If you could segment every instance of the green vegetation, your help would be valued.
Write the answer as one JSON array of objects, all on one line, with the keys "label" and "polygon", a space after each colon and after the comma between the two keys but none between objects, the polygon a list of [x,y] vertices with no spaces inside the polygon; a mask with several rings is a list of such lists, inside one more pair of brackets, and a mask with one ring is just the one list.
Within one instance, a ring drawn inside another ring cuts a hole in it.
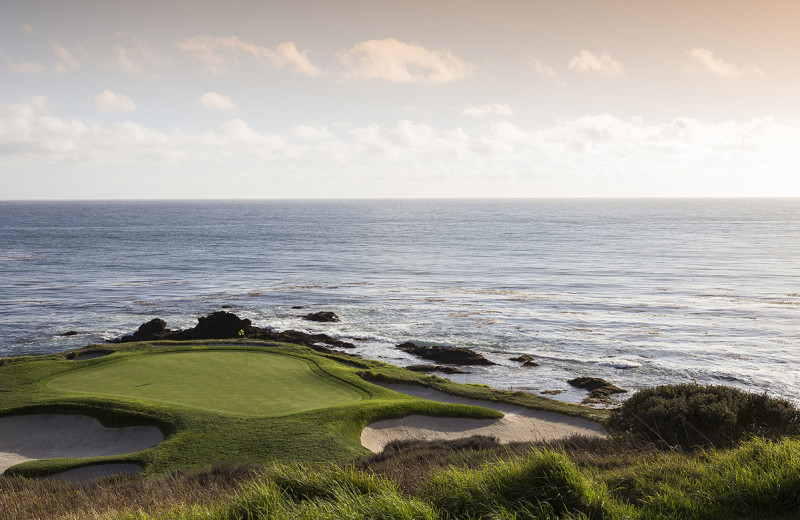
[{"label": "green vegetation", "polygon": [[[286,519],[471,519],[486,518],[497,519],[650,520],[787,519],[800,517],[800,442],[789,439],[777,442],[752,440],[733,450],[698,453],[664,453],[620,463],[622,453],[611,454],[589,462],[564,449],[538,447],[510,456],[495,451],[490,461],[475,468],[462,467],[473,458],[487,458],[486,452],[461,453],[460,464],[447,469],[435,469],[415,491],[403,490],[395,480],[370,469],[359,470],[351,466],[311,466],[304,464],[275,467],[241,485],[238,491],[213,504],[187,506],[174,504],[153,513],[129,510],[112,518],[128,520],[184,519],[189,520]],[[414,464],[412,457],[405,457],[404,462]]]},{"label": "green vegetation", "polygon": [[[39,357],[5,358],[0,366],[0,416],[49,411],[83,413],[97,418],[107,426],[154,424],[161,428],[167,438],[161,444],[135,454],[79,459],[50,459],[27,462],[8,469],[7,474],[42,475],[96,462],[134,462],[144,466],[146,474],[157,474],[177,469],[206,467],[218,461],[261,464],[298,461],[316,462],[349,460],[368,452],[360,445],[360,434],[365,425],[376,420],[413,414],[462,417],[491,418],[502,416],[496,411],[478,407],[444,404],[411,397],[373,385],[357,375],[358,368],[340,363],[335,356],[321,356],[304,347],[271,343],[236,345],[227,342],[179,343],[179,342],[129,344],[102,348],[115,351],[112,355],[84,360],[68,360],[69,353]],[[257,370],[265,370],[268,377],[252,379]],[[160,385],[159,394],[149,393],[148,386]],[[135,386],[150,382],[154,385]]]},{"label": "green vegetation", "polygon": [[181,405],[230,414],[269,416],[282,415],[354,402],[370,396],[360,387],[335,379],[308,359],[268,352],[226,351],[196,351],[130,356],[77,371],[72,371],[49,381],[47,387],[67,393],[77,393],[119,397]]},{"label": "green vegetation", "polygon": [[618,432],[625,432],[648,441],[662,444],[666,447],[679,446],[684,449],[692,449],[700,447],[730,447],[753,436],[775,439],[788,435],[800,435],[800,411],[787,401],[762,394],[755,394],[724,386],[703,386],[695,384],[680,384],[663,386],[639,391],[614,412],[607,423],[608,427]]}]

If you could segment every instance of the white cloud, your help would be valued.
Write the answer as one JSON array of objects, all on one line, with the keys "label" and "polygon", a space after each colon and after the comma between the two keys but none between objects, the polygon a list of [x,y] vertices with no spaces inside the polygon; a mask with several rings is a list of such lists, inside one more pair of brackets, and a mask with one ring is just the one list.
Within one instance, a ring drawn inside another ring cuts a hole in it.
[{"label": "white cloud", "polygon": [[171,63],[170,59],[161,55],[153,49],[149,43],[142,41],[133,34],[121,32],[117,32],[114,37],[121,42],[115,49],[114,67],[123,72],[133,75],[137,75],[142,73],[145,67],[154,66],[165,66]]},{"label": "white cloud", "polygon": [[533,68],[540,76],[550,78],[557,78],[558,76],[555,70],[534,57],[530,57],[529,62]]},{"label": "white cloud", "polygon": [[[10,70],[17,73],[28,74],[33,74],[52,73],[56,74],[70,72],[80,68],[82,64],[80,60],[75,56],[75,52],[69,50],[62,46],[55,44],[51,44],[51,49],[56,59],[54,64],[50,67],[38,62],[33,62],[25,60],[17,61],[7,56],[8,65]],[[82,49],[78,48],[76,53],[83,54]]]},{"label": "white cloud", "polygon": [[476,66],[453,54],[449,49],[429,50],[419,44],[403,42],[393,38],[378,40],[370,40],[359,43],[348,50],[338,53],[337,57],[343,68],[343,77],[352,80],[382,80],[401,83],[421,83],[425,84],[446,83],[461,80],[471,76],[476,68]]},{"label": "white cloud", "polygon": [[226,95],[222,95],[215,92],[206,92],[198,98],[198,102],[204,107],[208,109],[231,112],[237,109],[236,105],[232,101],[230,97]]},{"label": "white cloud", "polygon": [[691,64],[688,68],[689,72],[705,72],[729,78],[739,78],[745,76],[763,76],[763,71],[756,67],[747,67],[743,68],[731,63],[725,61],[716,56],[713,52],[707,49],[697,48],[686,52],[686,55],[691,59]]},{"label": "white cloud", "polygon": [[323,125],[298,125],[292,128],[291,133],[293,137],[306,141],[325,141],[333,139],[333,136],[328,128]]},{"label": "white cloud", "polygon": [[[648,124],[640,119],[622,119],[606,114],[585,116],[528,128],[499,120],[471,134],[460,128],[445,129],[405,119],[390,125],[345,126],[301,125],[284,134],[259,131],[241,119],[234,119],[213,130],[197,132],[155,130],[129,121],[109,126],[73,118],[62,118],[47,111],[48,100],[40,97],[23,104],[0,105],[0,181],[9,186],[29,185],[32,194],[42,193],[33,176],[12,173],[33,171],[42,166],[55,166],[54,172],[70,168],[78,175],[98,165],[97,171],[126,171],[132,182],[140,180],[143,163],[147,172],[159,172],[159,179],[174,178],[192,170],[192,187],[208,186],[194,195],[210,197],[223,195],[210,180],[234,166],[273,197],[288,193],[298,196],[318,185],[314,180],[330,179],[340,192],[323,191],[317,195],[344,196],[349,188],[367,180],[397,181],[399,187],[412,182],[441,182],[441,186],[474,186],[473,195],[534,196],[544,194],[566,196],[736,196],[769,195],[800,196],[796,166],[800,161],[800,122],[782,122],[769,118],[711,123],[683,117],[663,124]],[[258,193],[252,184],[244,187],[240,197]],[[106,183],[112,191],[121,177],[118,173]],[[160,192],[158,196],[177,196],[185,192]],[[444,195],[447,191],[415,195]],[[222,179],[225,186],[240,184]]]},{"label": "white cloud", "polygon": [[103,112],[111,114],[127,112],[134,112],[136,108],[134,102],[127,96],[107,90],[90,98],[94,103],[97,108]]},{"label": "white cloud", "polygon": [[571,59],[569,65],[570,69],[581,72],[594,72],[607,75],[619,75],[623,74],[623,68],[620,62],[614,59],[607,53],[600,55],[595,54],[588,50],[584,49]]},{"label": "white cloud", "polygon": [[475,117],[480,117],[489,115],[506,116],[513,115],[513,111],[510,106],[506,104],[492,103],[493,104],[470,105],[464,108],[460,114]]},{"label": "white cloud", "polygon": [[36,33],[33,28],[30,24],[23,24],[21,28],[25,32],[32,35],[35,35]]},{"label": "white cloud", "polygon": [[306,51],[299,51],[293,42],[285,42],[272,49],[245,42],[235,36],[220,37],[206,36],[198,36],[186,40],[178,44],[179,49],[194,55],[214,74],[223,74],[229,66],[238,64],[241,57],[254,58],[274,68],[291,68],[296,72],[311,77],[321,76],[322,71],[312,64],[309,59]]}]

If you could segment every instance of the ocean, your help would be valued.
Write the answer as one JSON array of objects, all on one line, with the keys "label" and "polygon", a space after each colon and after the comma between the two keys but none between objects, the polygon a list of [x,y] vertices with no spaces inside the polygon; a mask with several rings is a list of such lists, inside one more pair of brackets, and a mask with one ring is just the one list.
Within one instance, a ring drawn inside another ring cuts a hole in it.
[{"label": "ocean", "polygon": [[[261,326],[326,333],[355,342],[357,354],[405,366],[421,362],[392,347],[404,341],[470,347],[497,363],[450,379],[532,391],[563,391],[554,398],[578,403],[586,394],[565,382],[576,376],[599,376],[630,390],[667,383],[690,382],[731,385],[800,402],[800,199],[531,200],[432,200],[0,202],[0,356],[47,353],[104,341],[134,331],[141,323],[159,316],[173,329],[193,326],[199,316],[224,308]],[[341,316],[341,323],[321,324],[301,320],[303,313],[329,309]],[[526,369],[508,359],[518,354],[530,354],[540,366]]]}]

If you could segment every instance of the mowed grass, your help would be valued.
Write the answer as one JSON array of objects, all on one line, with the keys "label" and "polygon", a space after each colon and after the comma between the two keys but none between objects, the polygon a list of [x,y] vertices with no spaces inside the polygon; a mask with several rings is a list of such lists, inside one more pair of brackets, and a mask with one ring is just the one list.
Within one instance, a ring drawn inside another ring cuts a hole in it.
[{"label": "mowed grass", "polygon": [[49,388],[64,392],[126,398],[187,406],[222,413],[252,416],[277,416],[334,406],[358,401],[367,396],[361,389],[337,379],[322,371],[311,360],[269,352],[217,351],[202,351],[176,352],[143,355],[113,360],[57,377],[46,383]]}]

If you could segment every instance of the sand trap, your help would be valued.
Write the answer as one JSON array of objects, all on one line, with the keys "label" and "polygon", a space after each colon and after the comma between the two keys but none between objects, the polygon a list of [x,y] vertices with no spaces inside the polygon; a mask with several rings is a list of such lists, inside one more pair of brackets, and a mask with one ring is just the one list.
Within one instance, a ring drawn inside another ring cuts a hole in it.
[{"label": "sand trap", "polygon": [[506,415],[500,419],[447,418],[413,415],[398,419],[383,420],[368,425],[361,434],[361,444],[374,453],[380,453],[388,443],[397,440],[451,440],[478,435],[493,437],[502,443],[519,442],[530,442],[552,440],[578,435],[600,437],[608,435],[601,425],[593,421],[551,412],[533,410],[508,404],[468,399],[454,396],[425,387],[414,385],[388,384],[380,384],[382,387],[435,401],[459,404],[475,405],[498,410]]},{"label": "sand trap", "polygon": [[60,414],[37,414],[0,417],[0,472],[4,472],[9,467],[30,460],[60,457],[86,457],[116,455],[137,452],[153,446],[165,440],[162,432],[155,426],[141,426],[118,428],[106,428],[97,419],[82,415]]}]

